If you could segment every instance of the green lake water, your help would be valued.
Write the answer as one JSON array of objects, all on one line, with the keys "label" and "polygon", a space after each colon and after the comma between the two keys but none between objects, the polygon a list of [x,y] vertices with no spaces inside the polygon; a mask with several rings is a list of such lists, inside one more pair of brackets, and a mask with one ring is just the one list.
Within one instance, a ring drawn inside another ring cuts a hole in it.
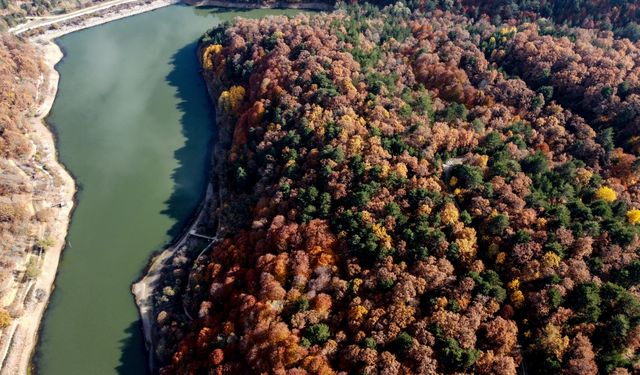
[{"label": "green lake water", "polygon": [[204,192],[209,164],[209,148],[214,133],[211,109],[195,53],[197,39],[206,29],[236,17],[261,17],[271,14],[293,14],[297,12],[280,10],[228,11],[204,10],[181,6],[171,6],[67,35],[57,40],[66,56],[57,67],[61,76],[58,94],[48,121],[57,133],[60,159],[75,177],[79,187],[78,199],[58,273],[55,290],[45,317],[35,358],[38,374],[71,375],[144,374],[146,361],[140,321],[130,290],[131,283],[139,277],[151,254],[177,234],[193,212]]}]

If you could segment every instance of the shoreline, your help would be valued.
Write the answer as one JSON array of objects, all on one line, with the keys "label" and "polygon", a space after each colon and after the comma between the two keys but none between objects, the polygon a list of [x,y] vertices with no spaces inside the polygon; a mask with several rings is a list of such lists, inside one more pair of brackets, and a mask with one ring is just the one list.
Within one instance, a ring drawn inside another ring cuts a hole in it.
[{"label": "shoreline", "polygon": [[[35,351],[42,319],[46,310],[53,289],[58,266],[62,252],[65,247],[68,227],[75,202],[76,186],[75,181],[58,158],[55,136],[45,120],[54,102],[58,90],[59,73],[53,68],[63,57],[62,51],[55,45],[35,45],[47,68],[47,76],[42,101],[37,110],[35,116],[30,119],[31,129],[29,136],[42,154],[42,165],[46,165],[53,175],[61,178],[61,185],[53,195],[60,198],[60,202],[47,202],[58,211],[54,220],[48,227],[54,245],[45,251],[40,273],[33,284],[33,288],[39,288],[47,292],[46,297],[34,303],[34,307],[15,320],[16,329],[11,339],[11,346],[5,358],[5,365],[0,372],[2,374],[25,374],[29,372],[32,357]],[[59,208],[53,205],[59,203]]]},{"label": "shoreline", "polygon": [[[47,68],[46,90],[42,97],[42,102],[32,120],[32,130],[29,136],[45,150],[43,160],[48,162],[53,174],[60,176],[64,183],[58,192],[63,198],[54,223],[50,229],[54,244],[45,253],[40,274],[33,285],[47,291],[47,297],[36,303],[35,307],[16,320],[15,331],[2,367],[0,371],[0,375],[27,374],[34,369],[33,357],[36,352],[42,323],[55,283],[59,263],[66,245],[66,238],[76,200],[77,185],[71,174],[59,160],[54,129],[50,128],[46,120],[56,98],[60,76],[55,67],[64,57],[63,51],[54,40],[64,35],[110,22],[172,5],[185,4],[197,7],[212,7],[238,9],[263,9],[284,8],[325,11],[334,9],[332,5],[316,2],[292,4],[236,4],[225,1],[202,1],[194,2],[178,0],[154,0],[149,2],[125,3],[114,4],[110,7],[97,9],[93,12],[81,13],[57,23],[40,26],[25,30],[17,34],[33,43]],[[148,264],[141,272],[140,278],[131,287],[143,326],[143,334],[148,353],[149,368],[153,370],[153,305],[154,287],[168,261],[175,255],[176,251],[188,243],[191,232],[206,221],[205,212],[218,200],[214,191],[216,183],[210,179],[205,195],[196,211],[182,233],[150,258]],[[21,342],[15,346],[13,340],[19,336]],[[215,168],[215,160],[211,164]]]},{"label": "shoreline", "polygon": [[[157,371],[155,364],[157,359],[156,346],[158,337],[158,325],[155,319],[156,310],[166,306],[156,307],[154,298],[158,293],[159,288],[164,287],[162,277],[175,258],[190,255],[191,264],[186,268],[187,273],[195,266],[202,255],[224,237],[228,229],[216,211],[225,199],[227,192],[222,183],[224,180],[221,166],[226,158],[226,147],[231,141],[231,132],[223,126],[223,120],[217,111],[212,125],[216,126],[217,135],[211,145],[211,155],[209,180],[205,196],[200,203],[199,207],[181,233],[151,256],[147,265],[141,272],[139,279],[131,285],[131,292],[134,297],[142,324],[149,371],[153,374]],[[227,1],[207,0],[194,2],[187,0],[186,4],[198,7],[228,8],[235,9],[278,9],[279,3],[268,6],[249,4],[231,4]],[[192,236],[199,227],[212,230],[214,236],[206,247],[190,254],[194,247],[190,240],[199,235]],[[202,75],[211,104],[215,106],[222,86],[219,82],[212,82]],[[321,11],[335,9],[331,4],[328,8],[320,7],[321,3],[299,3],[289,8]],[[180,298],[170,303],[174,310],[179,310],[188,321],[193,319],[185,308],[182,299]],[[196,57],[200,59],[200,47]],[[211,213],[211,217],[207,217],[207,210]]]},{"label": "shoreline", "polygon": [[60,76],[55,67],[64,57],[63,52],[54,39],[70,33],[178,3],[178,0],[157,0],[148,4],[144,3],[109,12],[113,9],[106,9],[107,13],[99,16],[86,16],[80,22],[64,25],[59,28],[50,28],[42,33],[28,38],[35,48],[47,69],[41,96],[41,101],[36,110],[34,117],[30,118],[32,129],[28,135],[42,154],[42,165],[46,164],[52,175],[59,177],[62,182],[55,195],[60,197],[60,207],[56,208],[57,214],[54,221],[49,227],[53,244],[44,254],[40,271],[31,288],[44,290],[46,294],[45,298],[35,302],[33,308],[27,311],[13,322],[13,333],[8,344],[8,349],[0,371],[0,375],[29,374],[34,368],[33,358],[36,352],[43,319],[53,292],[59,264],[66,245],[66,239],[74,207],[75,209],[77,186],[75,180],[59,159],[55,131],[46,121],[57,95]]},{"label": "shoreline", "polygon": [[[152,374],[156,373],[155,363],[156,357],[157,322],[154,318],[156,306],[154,299],[158,288],[162,288],[163,275],[166,269],[175,257],[187,254],[194,243],[189,243],[190,239],[197,236],[190,237],[199,227],[203,226],[215,229],[214,237],[204,249],[198,252],[189,268],[193,266],[200,257],[220,240],[218,236],[224,232],[219,216],[214,214],[213,222],[210,222],[211,218],[206,216],[207,210],[212,213],[222,204],[224,193],[220,186],[221,174],[220,166],[224,141],[228,138],[220,125],[222,121],[217,111],[214,120],[218,134],[211,144],[210,170],[206,192],[198,208],[194,212],[190,224],[187,224],[181,234],[177,236],[164,246],[150,258],[148,264],[142,271],[138,280],[132,284],[131,288],[143,327],[143,335],[148,358],[148,369]],[[213,85],[202,75],[211,105],[215,105],[219,92],[217,85]],[[192,319],[182,305],[177,308],[182,308],[186,317]],[[201,52],[199,47],[197,53],[198,59]],[[178,306],[174,301],[174,308]]]},{"label": "shoreline", "polygon": [[[97,14],[81,14],[76,18],[85,17],[78,21],[73,18],[63,21],[62,25],[55,27],[51,25],[35,28],[23,33],[36,32],[36,34],[28,37],[32,42],[39,43],[55,43],[54,40],[64,35],[90,28],[121,19],[133,16],[162,8],[167,6],[180,4],[182,0],[155,0],[148,3],[140,2],[134,4],[128,3],[115,5],[111,8],[95,10]],[[38,34],[37,30],[47,26],[47,29]],[[118,8],[118,5],[128,5],[124,8]]]},{"label": "shoreline", "polygon": [[153,335],[154,317],[154,302],[153,298],[157,284],[161,280],[162,274],[166,265],[181,248],[186,245],[190,238],[191,233],[201,226],[205,220],[204,216],[207,208],[211,207],[214,201],[214,184],[210,181],[207,185],[205,195],[192,217],[190,223],[186,225],[182,233],[175,238],[168,244],[150,256],[147,266],[141,271],[139,279],[131,285],[131,294],[133,295],[138,312],[143,328],[143,335],[145,343],[145,348],[147,352],[148,368],[152,374],[155,368],[154,362],[155,356],[154,351],[154,339]]}]

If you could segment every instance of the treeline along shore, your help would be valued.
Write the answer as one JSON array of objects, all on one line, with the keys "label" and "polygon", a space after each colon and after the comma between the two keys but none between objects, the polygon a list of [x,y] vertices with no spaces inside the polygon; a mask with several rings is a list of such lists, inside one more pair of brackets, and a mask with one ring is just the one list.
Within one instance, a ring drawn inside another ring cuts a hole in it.
[{"label": "treeline along shore", "polygon": [[[9,163],[1,166],[5,172],[11,169],[16,177],[6,174],[0,182],[5,190],[0,190],[0,222],[7,223],[0,228],[3,244],[2,260],[5,264],[5,283],[0,296],[0,374],[26,374],[29,370],[43,316],[53,288],[58,265],[63,249],[73,207],[76,187],[72,177],[57,160],[54,132],[46,125],[45,119],[55,99],[59,76],[54,66],[63,58],[63,53],[55,42],[56,38],[77,31],[170,5],[183,3],[194,6],[246,9],[248,4],[228,2],[200,2],[191,4],[178,0],[141,0],[137,1],[102,1],[91,7],[86,7],[56,16],[34,17],[2,34],[10,53],[16,45],[29,50],[19,55],[8,53],[2,56],[8,64],[24,56],[39,68],[37,80],[25,81],[33,98],[20,111],[20,119],[26,123],[21,130],[31,149],[18,159],[13,155],[4,155]],[[311,9],[330,9],[325,3],[299,3],[292,8]],[[250,8],[272,8],[287,4],[253,4]],[[202,206],[211,207],[212,185]],[[196,216],[192,222],[202,224],[201,216]],[[25,77],[25,73],[17,70],[11,74]],[[23,191],[13,189],[16,180]],[[12,138],[7,141],[22,145],[19,141]]]}]

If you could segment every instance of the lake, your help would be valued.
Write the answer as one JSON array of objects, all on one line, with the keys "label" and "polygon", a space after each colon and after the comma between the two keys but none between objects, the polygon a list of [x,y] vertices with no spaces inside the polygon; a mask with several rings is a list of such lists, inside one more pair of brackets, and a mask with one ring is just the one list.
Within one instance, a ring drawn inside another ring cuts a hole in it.
[{"label": "lake", "polygon": [[178,234],[198,205],[206,186],[213,133],[213,112],[200,74],[196,53],[196,41],[206,29],[239,16],[255,18],[273,14],[296,14],[291,10],[224,11],[199,9],[182,6],[171,6],[67,35],[57,40],[66,56],[57,66],[61,76],[58,94],[48,120],[58,136],[58,148],[60,159],[75,177],[79,187],[77,207],[74,212],[53,295],[44,320],[35,359],[37,373],[67,375],[142,374],[146,372],[145,352],[138,315],[129,287],[141,274],[151,255]]}]

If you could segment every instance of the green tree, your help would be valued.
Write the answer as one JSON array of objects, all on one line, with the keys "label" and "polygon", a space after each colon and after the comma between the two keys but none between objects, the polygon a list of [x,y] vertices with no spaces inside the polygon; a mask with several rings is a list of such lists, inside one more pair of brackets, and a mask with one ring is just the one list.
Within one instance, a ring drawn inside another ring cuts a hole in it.
[{"label": "green tree", "polygon": [[611,128],[606,128],[601,131],[597,136],[596,140],[600,143],[607,153],[610,153],[615,148],[614,139],[613,141],[614,136],[613,129]]},{"label": "green tree", "polygon": [[548,293],[550,305],[555,309],[557,309],[562,303],[562,297],[560,292],[559,289],[554,287],[554,288],[549,289]]},{"label": "green tree", "polygon": [[328,217],[331,211],[331,195],[327,192],[323,192],[320,197],[319,210],[320,215],[325,218]]},{"label": "green tree", "polygon": [[590,203],[591,210],[594,215],[599,216],[604,219],[607,219],[611,218],[612,214],[613,214],[612,209],[609,203],[603,200],[599,199],[594,201]]},{"label": "green tree", "polygon": [[617,95],[623,100],[625,100],[630,91],[630,87],[629,82],[625,80],[617,86]]},{"label": "green tree", "polygon": [[551,224],[555,227],[568,227],[571,223],[571,218],[569,209],[565,206],[560,204],[560,205],[553,206],[549,211],[548,209],[548,214],[552,220]]},{"label": "green tree", "polygon": [[531,110],[534,111],[535,111],[544,105],[544,99],[543,95],[537,95],[532,99],[531,106]]},{"label": "green tree", "polygon": [[539,93],[543,95],[545,102],[549,102],[553,99],[554,90],[552,86],[541,86],[541,87],[537,89],[537,93]]},{"label": "green tree", "polygon": [[452,122],[458,119],[465,121],[467,120],[468,111],[464,104],[454,102],[447,107],[445,117],[448,122]]},{"label": "green tree", "polygon": [[579,321],[590,322],[597,322],[602,312],[600,306],[602,301],[599,292],[598,286],[594,283],[582,283],[576,287],[573,292],[573,305],[577,314],[575,315]]},{"label": "green tree", "polygon": [[631,324],[628,318],[625,314],[615,314],[608,323],[607,326],[608,337],[610,342],[619,345],[624,343],[631,328]]},{"label": "green tree", "polygon": [[413,344],[413,338],[409,334],[405,332],[400,332],[393,341],[392,344],[393,351],[398,354],[404,354],[412,348]]},{"label": "green tree", "polygon": [[611,97],[613,93],[613,89],[612,87],[607,85],[608,86],[604,86],[601,90],[601,94],[607,99]]},{"label": "green tree", "polygon": [[374,338],[370,337],[368,337],[364,339],[362,345],[366,348],[375,350],[377,346],[377,344]]},{"label": "green tree", "polygon": [[433,107],[432,100],[431,96],[428,91],[422,89],[419,94],[417,98],[415,103],[416,109],[420,114],[430,116],[428,117],[433,117]]},{"label": "green tree", "polygon": [[497,302],[502,303],[506,299],[507,293],[499,276],[494,270],[487,270],[479,274],[475,272],[470,272],[469,277],[473,279],[476,285],[477,292],[483,295],[495,298]]},{"label": "green tree", "polygon": [[481,352],[478,350],[473,348],[467,349],[462,348],[456,338],[446,337],[440,327],[435,327],[434,331],[434,335],[436,339],[436,347],[440,353],[444,364],[454,369],[462,371],[468,371],[475,363],[479,359]]},{"label": "green tree", "polygon": [[515,243],[527,243],[531,241],[531,235],[528,231],[520,229],[516,232],[514,239],[513,239]]},{"label": "green tree", "polygon": [[308,310],[309,308],[309,302],[307,298],[303,297],[301,297],[294,302],[294,308],[296,312],[303,312]]},{"label": "green tree", "polygon": [[391,289],[395,283],[395,281],[391,278],[384,278],[379,280],[378,284],[381,290],[382,289],[383,291],[387,291]]},{"label": "green tree", "polygon": [[329,326],[323,323],[318,323],[320,324],[315,324],[309,327],[305,330],[304,337],[309,340],[310,344],[321,344],[325,342],[329,339],[330,335],[330,331]]},{"label": "green tree", "polygon": [[498,214],[491,219],[489,225],[489,232],[495,235],[502,235],[509,226],[509,221],[508,217],[504,214]]},{"label": "green tree", "polygon": [[544,173],[548,171],[548,161],[545,155],[542,152],[538,151],[536,153],[526,156],[521,162],[522,170],[526,173],[531,175]]},{"label": "green tree", "polygon": [[481,169],[475,166],[466,164],[461,164],[451,167],[451,176],[455,176],[457,178],[459,185],[465,188],[473,188],[477,187],[481,185],[483,181],[483,175]]},{"label": "green tree", "polygon": [[495,131],[492,131],[487,134],[482,142],[479,152],[485,154],[489,155],[497,151],[503,147],[504,143],[499,133]]}]

